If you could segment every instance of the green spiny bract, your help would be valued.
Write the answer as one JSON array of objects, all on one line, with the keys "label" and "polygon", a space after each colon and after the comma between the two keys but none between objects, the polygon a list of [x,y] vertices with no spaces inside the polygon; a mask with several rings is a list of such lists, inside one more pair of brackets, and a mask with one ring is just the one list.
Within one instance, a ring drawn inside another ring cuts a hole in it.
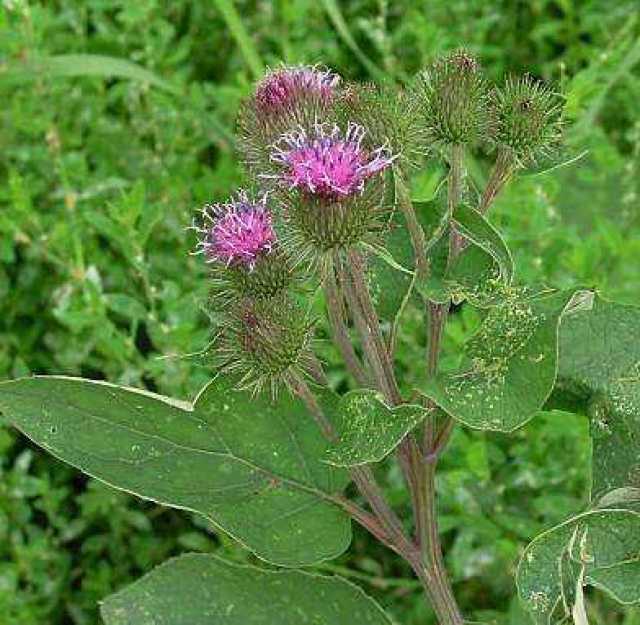
[{"label": "green spiny bract", "polygon": [[432,143],[439,145],[462,144],[472,144],[485,138],[488,121],[488,90],[479,64],[475,58],[464,50],[458,50],[441,59],[436,60],[431,66],[418,75],[414,88],[414,95],[418,102],[420,115],[426,135]]},{"label": "green spiny bract", "polygon": [[286,232],[283,236],[283,243],[291,251],[296,264],[305,265],[315,269],[321,269],[334,252],[348,249],[363,243],[374,243],[379,242],[390,218],[392,208],[385,203],[385,181],[383,176],[379,176],[367,183],[362,193],[356,194],[346,198],[329,198],[303,193],[295,193],[284,199],[284,215]]},{"label": "green spiny bract", "polygon": [[516,166],[526,166],[547,155],[557,147],[561,138],[562,104],[560,97],[544,84],[527,75],[521,78],[508,78],[503,87],[494,89],[491,99],[491,141],[499,151],[506,151]]},{"label": "green spiny bract", "polygon": [[303,375],[311,369],[313,356],[311,344],[313,338],[314,324],[307,314],[286,293],[278,297],[260,301],[247,298],[234,303],[226,311],[214,349],[217,365],[220,370],[237,378],[239,387],[258,391],[269,385],[273,394],[292,377]]},{"label": "green spiny bract", "polygon": [[266,300],[277,297],[292,288],[300,285],[302,276],[299,270],[295,268],[292,261],[278,243],[269,253],[262,256],[252,268],[241,265],[225,266],[221,265],[213,266],[212,271],[210,303],[212,310],[218,311],[223,310],[231,303],[244,298],[250,298],[256,300]]},{"label": "green spiny bract", "polygon": [[419,103],[413,94],[388,83],[378,85],[373,83],[363,84],[352,83],[346,85],[336,105],[335,112],[336,118],[345,124],[349,121],[357,123],[368,130],[363,141],[366,147],[373,150],[376,146],[386,145],[391,153],[397,156],[393,166],[406,170],[416,168],[427,152],[426,146],[428,139],[424,131],[424,125],[419,123]]}]

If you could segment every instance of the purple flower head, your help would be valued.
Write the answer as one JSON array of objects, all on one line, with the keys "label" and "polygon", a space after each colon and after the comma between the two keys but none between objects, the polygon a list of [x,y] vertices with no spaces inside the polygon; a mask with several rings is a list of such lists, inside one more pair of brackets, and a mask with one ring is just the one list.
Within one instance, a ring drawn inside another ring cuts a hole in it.
[{"label": "purple flower head", "polygon": [[245,191],[240,191],[237,196],[226,203],[220,204],[206,205],[203,210],[205,225],[196,229],[201,236],[198,245],[199,251],[204,254],[208,262],[217,262],[229,266],[244,266],[250,270],[254,268],[259,256],[271,251],[276,241],[276,235],[272,221],[272,215],[266,204],[267,200],[266,195],[256,201],[250,201]]},{"label": "purple flower head", "polygon": [[302,66],[285,67],[269,72],[257,86],[255,94],[255,101],[258,108],[265,112],[276,112],[303,97],[309,95],[314,96],[324,101],[329,101],[333,96],[336,88],[340,81],[340,76],[328,70],[323,70],[313,66]]},{"label": "purple flower head", "polygon": [[275,145],[270,159],[283,167],[284,172],[277,177],[285,182],[292,188],[297,188],[309,194],[334,199],[353,195],[362,192],[366,180],[389,166],[395,158],[384,145],[370,152],[361,145],[365,132],[364,127],[351,122],[344,134],[336,124],[328,133],[325,124],[315,123],[313,136],[309,136],[302,127],[297,131],[285,134]]}]

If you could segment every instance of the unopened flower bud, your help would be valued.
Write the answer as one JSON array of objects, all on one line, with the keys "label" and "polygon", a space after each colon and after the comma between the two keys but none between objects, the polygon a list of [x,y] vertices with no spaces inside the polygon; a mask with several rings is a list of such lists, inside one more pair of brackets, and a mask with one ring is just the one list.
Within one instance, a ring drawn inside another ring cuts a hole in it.
[{"label": "unopened flower bud", "polygon": [[224,372],[237,377],[239,386],[259,390],[266,385],[270,385],[273,392],[293,374],[297,375],[308,370],[312,355],[310,346],[313,336],[313,324],[305,312],[299,309],[289,297],[284,295],[276,301],[255,301],[248,298],[238,302],[227,311],[227,322],[222,331],[216,353],[220,361],[219,366]]},{"label": "unopened flower bud", "polygon": [[419,101],[425,132],[431,142],[438,144],[470,144],[484,137],[487,125],[488,113],[486,84],[480,67],[476,59],[465,50],[458,50],[447,56],[434,62],[430,67],[419,74],[415,88],[415,94]]},{"label": "unopened flower bud", "polygon": [[503,87],[493,91],[491,106],[491,131],[492,141],[498,149],[506,151],[518,166],[522,166],[533,163],[539,158],[548,155],[558,144],[561,134],[561,120],[562,106],[560,98],[549,87],[527,75],[518,79],[508,78]]},{"label": "unopened flower bud", "polygon": [[367,147],[386,145],[391,153],[398,156],[394,164],[406,170],[417,165],[426,152],[425,148],[426,140],[423,127],[418,118],[418,102],[411,92],[398,89],[395,85],[385,84],[381,85],[371,84],[350,84],[345,87],[336,106],[336,116],[341,120],[355,122],[367,129],[365,139]]}]

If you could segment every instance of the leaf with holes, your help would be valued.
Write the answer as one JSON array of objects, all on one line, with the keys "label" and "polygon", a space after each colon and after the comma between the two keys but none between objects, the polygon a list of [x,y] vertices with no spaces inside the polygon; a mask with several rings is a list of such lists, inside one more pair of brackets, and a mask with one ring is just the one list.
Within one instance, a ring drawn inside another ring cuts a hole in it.
[{"label": "leaf with holes", "polygon": [[307,565],[340,555],[350,543],[350,520],[330,499],[342,491],[348,482],[346,473],[322,462],[328,446],[302,403],[283,393],[276,402],[232,389],[228,381],[218,378],[210,383],[192,404],[106,383],[62,377],[37,377],[0,383],[0,409],[19,430],[56,457],[115,487],[163,504],[201,513],[265,560],[285,566]]},{"label": "leaf with holes", "polygon": [[[635,509],[613,508],[592,510],[575,517],[537,537],[526,549],[518,567],[517,580],[519,595],[535,621],[541,625],[559,622],[570,615],[580,598],[582,585],[591,585],[604,590],[621,603],[631,604],[640,602],[640,513]],[[578,593],[574,587],[578,582]]]},{"label": "leaf with holes", "polygon": [[305,623],[316,625],[335,625],[343,622],[352,625],[393,625],[378,605],[356,586],[341,578],[316,575],[294,570],[286,571],[273,571],[232,563],[208,554],[189,554],[166,562],[132,585],[109,597],[102,603],[101,613],[106,625],[279,625],[298,625]]},{"label": "leaf with holes", "polygon": [[557,385],[552,399],[555,403],[590,416],[593,442],[592,481],[593,498],[615,489],[630,486],[640,487],[640,308],[634,306],[615,304],[596,296],[591,310],[579,312],[563,321],[560,333],[560,355]]},{"label": "leaf with holes", "polygon": [[425,393],[453,418],[473,428],[510,432],[523,425],[542,408],[553,388],[556,377],[558,325],[565,311],[588,305],[588,292],[571,290],[559,292],[551,292],[534,297],[523,293],[516,294],[498,306],[490,310],[479,330],[465,345],[465,361],[457,372],[441,374],[427,384]]},{"label": "leaf with holes", "polygon": [[334,422],[339,423],[339,441],[332,447],[327,450],[326,458],[329,463],[339,466],[351,466],[380,461],[393,450],[408,433],[426,417],[427,412],[423,406],[406,404],[392,409],[386,405],[379,393],[371,390],[355,390],[344,395],[337,403],[338,418],[334,418]]}]

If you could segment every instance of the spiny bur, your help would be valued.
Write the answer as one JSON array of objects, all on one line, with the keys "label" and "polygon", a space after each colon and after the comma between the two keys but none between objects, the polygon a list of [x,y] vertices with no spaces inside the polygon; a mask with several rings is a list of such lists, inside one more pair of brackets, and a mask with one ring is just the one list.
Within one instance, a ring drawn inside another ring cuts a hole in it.
[{"label": "spiny bur", "polygon": [[471,144],[484,139],[488,122],[488,92],[481,68],[475,57],[465,50],[458,50],[438,60],[418,75],[414,88],[414,95],[418,102],[425,135],[431,143],[436,145]]},{"label": "spiny bur", "polygon": [[528,75],[521,78],[508,78],[503,86],[494,90],[491,97],[491,140],[498,150],[506,152],[517,166],[523,167],[534,163],[539,159],[547,156],[558,146],[562,132],[562,100],[550,87]]}]

